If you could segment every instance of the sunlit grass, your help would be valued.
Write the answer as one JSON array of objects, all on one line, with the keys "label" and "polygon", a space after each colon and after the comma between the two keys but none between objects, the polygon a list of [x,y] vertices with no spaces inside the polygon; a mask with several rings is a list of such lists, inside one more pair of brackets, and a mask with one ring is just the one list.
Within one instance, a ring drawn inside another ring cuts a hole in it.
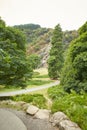
[{"label": "sunlit grass", "polygon": [[[26,85],[27,90],[28,88],[41,87],[41,85],[45,85],[50,83],[54,81],[50,80],[49,75],[48,77],[48,72],[46,68],[42,68],[34,70],[34,72],[33,76],[31,80],[27,81],[27,87]],[[8,92],[15,91],[23,89],[23,87],[22,89],[19,85],[19,87],[13,86],[2,86],[1,84],[0,88],[0,92]]]},{"label": "sunlit grass", "polygon": [[[11,86],[7,86],[9,87],[1,85],[0,86],[0,92],[7,92],[14,91],[21,90],[21,87]],[[1,86],[2,86],[2,87],[1,88]]]},{"label": "sunlit grass", "polygon": [[36,72],[37,72],[41,75],[48,75],[48,71],[47,68],[40,68],[33,71]]}]

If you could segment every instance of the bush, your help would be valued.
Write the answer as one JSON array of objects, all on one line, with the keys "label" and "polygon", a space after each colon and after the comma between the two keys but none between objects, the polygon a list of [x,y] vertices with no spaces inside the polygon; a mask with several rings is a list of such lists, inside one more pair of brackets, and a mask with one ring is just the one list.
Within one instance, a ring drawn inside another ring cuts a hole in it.
[{"label": "bush", "polygon": [[40,108],[46,108],[46,100],[43,95],[39,94],[23,94],[21,95],[14,96],[11,98],[15,101],[23,101],[29,103],[30,103],[39,107]]},{"label": "bush", "polygon": [[48,89],[48,93],[51,98],[52,98],[53,102],[52,107],[51,109],[52,113],[59,111],[61,111],[65,113],[70,119],[78,124],[82,129],[82,130],[86,130],[87,128],[87,122],[86,124],[87,120],[87,93],[81,92],[83,93],[77,94],[77,93],[73,91],[69,94],[63,91],[64,90],[60,87],[62,86],[55,86],[57,87],[50,88]]},{"label": "bush", "polygon": [[49,96],[53,101],[62,97],[66,95],[67,93],[63,91],[63,89],[60,85],[58,86],[52,87],[48,89],[48,94]]}]

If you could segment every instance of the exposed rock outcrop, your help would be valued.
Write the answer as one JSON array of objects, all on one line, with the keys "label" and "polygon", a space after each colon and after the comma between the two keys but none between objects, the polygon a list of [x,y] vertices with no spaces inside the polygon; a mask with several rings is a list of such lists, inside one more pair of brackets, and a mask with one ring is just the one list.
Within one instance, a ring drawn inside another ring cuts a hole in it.
[{"label": "exposed rock outcrop", "polygon": [[59,124],[59,130],[81,130],[76,123],[73,122],[69,120],[62,120]]},{"label": "exposed rock outcrop", "polygon": [[54,113],[50,119],[50,121],[53,125],[54,126],[59,126],[59,123],[64,120],[69,120],[69,118],[62,112],[58,112]]},{"label": "exposed rock outcrop", "polygon": [[50,119],[50,122],[54,125],[52,126],[56,126],[60,129],[58,130],[81,130],[77,124],[69,120],[69,118],[62,112],[58,112],[54,113]]}]

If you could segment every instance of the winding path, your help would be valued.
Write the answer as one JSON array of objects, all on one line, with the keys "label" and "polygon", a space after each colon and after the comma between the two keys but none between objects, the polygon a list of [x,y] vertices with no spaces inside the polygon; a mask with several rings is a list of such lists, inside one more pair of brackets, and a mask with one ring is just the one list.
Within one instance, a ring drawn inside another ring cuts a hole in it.
[{"label": "winding path", "polygon": [[0,93],[0,97],[4,97],[9,96],[19,95],[27,93],[36,91],[44,89],[58,85],[60,82],[61,81],[55,81],[55,82],[45,85],[40,86],[35,88],[25,89],[11,92],[4,92]]}]

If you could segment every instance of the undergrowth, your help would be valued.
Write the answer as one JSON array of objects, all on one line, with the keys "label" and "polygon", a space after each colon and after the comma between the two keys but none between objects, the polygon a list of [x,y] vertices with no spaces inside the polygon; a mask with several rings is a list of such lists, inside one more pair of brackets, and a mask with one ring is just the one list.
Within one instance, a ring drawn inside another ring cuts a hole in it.
[{"label": "undergrowth", "polygon": [[59,111],[61,111],[65,113],[70,119],[78,124],[82,129],[83,130],[87,130],[87,93],[81,92],[83,93],[77,94],[77,93],[73,91],[69,94],[64,91],[61,86],[54,86],[56,87],[49,88],[48,91],[49,96],[52,100],[53,102],[52,107],[51,109],[52,113]]}]

